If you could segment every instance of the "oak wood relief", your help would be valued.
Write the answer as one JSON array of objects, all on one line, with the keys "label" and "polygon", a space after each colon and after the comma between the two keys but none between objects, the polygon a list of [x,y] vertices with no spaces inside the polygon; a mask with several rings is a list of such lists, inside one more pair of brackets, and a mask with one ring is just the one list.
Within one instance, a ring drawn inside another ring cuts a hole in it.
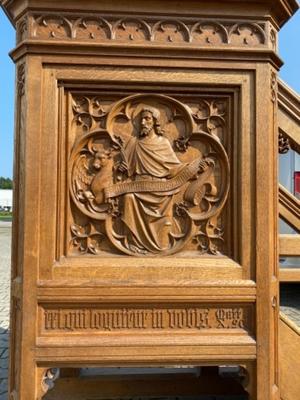
[{"label": "oak wood relief", "polygon": [[229,161],[222,142],[222,127],[225,123],[225,102],[201,100],[190,107],[170,97],[161,95],[133,95],[113,103],[107,108],[95,97],[91,99],[85,97],[74,99],[73,109],[74,115],[73,125],[82,132],[77,136],[70,159],[70,193],[75,207],[88,218],[86,225],[74,222],[70,226],[72,237],[70,243],[71,251],[76,251],[82,254],[98,254],[104,249],[107,239],[113,247],[123,253],[136,256],[159,255],[173,254],[183,249],[192,240],[200,253],[219,254],[223,240],[223,228],[218,217],[226,201],[229,188]]}]

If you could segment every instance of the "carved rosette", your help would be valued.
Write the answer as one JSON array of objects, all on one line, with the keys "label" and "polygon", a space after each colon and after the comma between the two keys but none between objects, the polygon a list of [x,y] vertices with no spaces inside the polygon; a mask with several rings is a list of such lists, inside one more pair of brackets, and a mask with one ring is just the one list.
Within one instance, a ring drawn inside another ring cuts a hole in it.
[{"label": "carved rosette", "polygon": [[202,102],[196,107],[190,107],[173,98],[161,95],[133,95],[112,104],[104,109],[98,101],[84,97],[74,102],[74,123],[80,126],[81,134],[77,136],[70,159],[70,192],[73,203],[87,221],[83,224],[73,223],[70,227],[72,234],[70,245],[82,254],[98,254],[101,250],[101,243],[106,237],[114,249],[124,254],[138,256],[171,255],[183,249],[190,241],[196,242],[200,253],[218,254],[218,244],[223,241],[223,231],[218,218],[225,204],[229,188],[229,164],[226,152],[218,135],[218,126],[224,124],[224,111],[218,102]]}]

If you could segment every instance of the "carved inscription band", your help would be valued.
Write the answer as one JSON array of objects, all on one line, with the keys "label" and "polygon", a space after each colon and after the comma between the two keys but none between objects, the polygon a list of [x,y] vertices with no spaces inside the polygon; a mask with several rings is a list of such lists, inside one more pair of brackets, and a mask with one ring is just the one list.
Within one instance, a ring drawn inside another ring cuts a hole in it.
[{"label": "carved inscription band", "polygon": [[217,308],[204,308],[194,307],[192,308],[163,308],[159,309],[149,308],[142,309],[138,308],[107,309],[95,308],[69,309],[45,309],[43,312],[43,327],[45,332],[54,331],[66,331],[71,332],[90,331],[97,332],[128,330],[141,330],[148,331],[161,329],[174,330],[191,330],[214,329],[245,329],[249,323],[249,310],[245,307]]}]

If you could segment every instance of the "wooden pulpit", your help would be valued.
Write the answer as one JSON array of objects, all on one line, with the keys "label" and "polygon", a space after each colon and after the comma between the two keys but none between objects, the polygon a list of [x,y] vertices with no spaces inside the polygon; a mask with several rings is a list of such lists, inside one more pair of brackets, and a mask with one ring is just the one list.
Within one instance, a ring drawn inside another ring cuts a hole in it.
[{"label": "wooden pulpit", "polygon": [[[16,64],[16,107],[11,328],[10,400],[40,400],[59,378],[59,369],[91,367],[144,367],[237,365],[243,369],[250,400],[279,400],[278,354],[277,147],[277,72],[281,64],[277,51],[277,32],[298,7],[295,0],[178,1],[66,0],[2,0],[2,6],[17,29],[17,44],[11,55]],[[55,399],[67,399],[65,394],[57,394]]]}]

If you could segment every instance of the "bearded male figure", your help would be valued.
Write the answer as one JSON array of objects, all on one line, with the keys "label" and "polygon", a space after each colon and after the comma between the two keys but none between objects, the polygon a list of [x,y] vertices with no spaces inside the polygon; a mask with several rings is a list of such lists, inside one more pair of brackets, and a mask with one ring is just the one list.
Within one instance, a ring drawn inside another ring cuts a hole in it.
[{"label": "bearded male figure", "polygon": [[[160,125],[160,111],[153,107],[144,107],[140,114],[140,130],[137,137],[133,137],[126,143],[123,154],[124,159],[118,169],[127,174],[130,181],[156,181],[165,182],[169,179],[173,178],[186,166],[177,157],[168,139],[164,137]],[[127,240],[129,249],[133,252],[142,254],[150,252],[157,253],[167,249],[169,246],[169,234],[174,230],[176,231],[175,221],[173,217],[173,195],[179,191],[179,187],[170,191],[154,192],[137,192],[125,194],[122,218],[127,230]]]}]

